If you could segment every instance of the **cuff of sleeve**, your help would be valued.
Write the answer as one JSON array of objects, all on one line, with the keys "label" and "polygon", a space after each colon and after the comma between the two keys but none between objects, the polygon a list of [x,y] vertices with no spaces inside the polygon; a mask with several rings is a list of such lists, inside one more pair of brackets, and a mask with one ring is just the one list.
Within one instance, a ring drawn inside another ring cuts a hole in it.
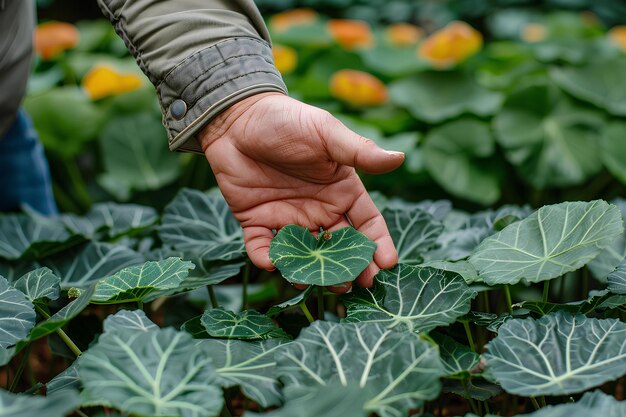
[{"label": "cuff of sleeve", "polygon": [[249,38],[233,38],[215,44],[192,55],[171,70],[157,87],[163,118],[163,123],[168,133],[170,150],[203,153],[195,134],[221,112],[237,102],[256,94],[264,92],[278,92],[287,93],[287,89],[278,70],[274,67],[271,49],[267,43],[259,39]]}]

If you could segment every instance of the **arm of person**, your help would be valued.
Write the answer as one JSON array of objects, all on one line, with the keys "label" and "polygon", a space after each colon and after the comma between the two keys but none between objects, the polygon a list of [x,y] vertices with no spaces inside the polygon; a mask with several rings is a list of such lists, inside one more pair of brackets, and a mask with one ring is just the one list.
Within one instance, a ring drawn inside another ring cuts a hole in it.
[{"label": "arm of person", "polygon": [[[397,261],[397,254],[383,218],[368,195],[354,168],[370,173],[384,173],[399,167],[405,156],[401,153],[384,151],[371,141],[352,132],[329,113],[287,97],[286,88],[279,73],[273,65],[269,35],[261,17],[252,0],[98,0],[102,9],[157,90],[171,149],[205,153],[219,186],[234,215],[242,225],[247,253],[256,266],[268,270],[274,269],[269,259],[269,248],[273,232],[288,224],[299,224],[317,232],[320,227],[331,231],[351,224],[377,243],[374,261],[356,280],[359,285],[369,287],[379,269],[393,267]],[[344,292],[350,289],[349,283],[335,291]]]}]

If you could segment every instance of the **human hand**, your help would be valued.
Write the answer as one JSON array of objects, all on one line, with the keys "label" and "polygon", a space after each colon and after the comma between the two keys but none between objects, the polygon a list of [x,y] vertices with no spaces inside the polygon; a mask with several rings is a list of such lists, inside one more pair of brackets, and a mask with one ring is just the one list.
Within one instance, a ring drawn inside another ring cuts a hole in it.
[{"label": "human hand", "polygon": [[[268,270],[275,269],[269,258],[269,247],[273,232],[288,224],[298,224],[316,233],[321,227],[329,231],[352,225],[378,244],[373,261],[355,280],[360,287],[369,287],[379,270],[393,267],[397,263],[398,255],[383,218],[366,191],[354,169],[373,174],[386,173],[400,166],[405,158],[403,153],[382,150],[373,142],[356,134],[327,112],[277,93],[262,93],[240,101],[221,114],[201,131],[199,139],[223,195],[242,227],[248,256],[257,267]],[[350,289],[351,283],[330,288],[335,292],[345,292]]]}]

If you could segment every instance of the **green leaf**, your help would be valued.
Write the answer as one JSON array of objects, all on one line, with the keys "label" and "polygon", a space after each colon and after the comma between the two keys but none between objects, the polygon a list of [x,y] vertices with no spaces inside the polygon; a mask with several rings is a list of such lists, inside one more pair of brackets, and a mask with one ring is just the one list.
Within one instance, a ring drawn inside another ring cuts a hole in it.
[{"label": "green leaf", "polygon": [[435,181],[447,191],[456,196],[485,205],[494,204],[500,197],[500,189],[497,176],[483,159],[489,157],[495,152],[495,143],[487,123],[469,118],[462,118],[432,129],[426,136],[423,146],[424,158],[428,170]]},{"label": "green leaf", "polygon": [[369,395],[368,391],[356,385],[344,386],[337,384],[330,384],[312,387],[306,390],[287,390],[287,392],[292,392],[290,400],[280,409],[267,413],[261,414],[249,412],[244,413],[244,417],[321,417],[366,417],[370,414],[365,409],[365,405],[368,401]]},{"label": "green leaf", "polygon": [[472,398],[481,401],[485,401],[493,397],[502,393],[502,388],[498,385],[490,382],[482,378],[473,376],[467,380],[449,379],[444,379],[443,384],[443,393],[453,393],[464,398]]},{"label": "green leaf", "polygon": [[22,214],[2,214],[0,218],[0,258],[12,260],[29,260],[44,257],[61,251],[75,244],[78,238],[70,234],[61,223],[44,217],[35,218]]},{"label": "green leaf", "polygon": [[80,404],[78,393],[74,391],[66,391],[45,396],[12,393],[4,390],[0,390],[0,417],[31,417],[35,416],[60,417],[70,415]]},{"label": "green leaf", "polygon": [[[605,284],[607,276],[616,269],[619,264],[623,261],[626,256],[626,233],[622,233],[606,248],[591,261],[586,266],[590,271],[595,279]],[[610,202],[615,205],[620,209],[622,216],[622,220],[626,223],[626,200],[617,197]]]},{"label": "green leaf", "polygon": [[346,227],[332,232],[320,233],[317,240],[306,228],[295,225],[287,225],[281,229],[271,242],[269,254],[271,261],[280,271],[287,281],[302,284],[329,286],[354,280],[372,261],[376,245],[364,235],[351,227]]},{"label": "green leaf", "polygon": [[162,224],[159,228],[159,236],[163,242],[185,253],[186,257],[191,258],[196,257],[204,261],[241,259],[244,251],[243,233],[240,225],[233,215],[223,197],[218,193],[206,193],[196,190],[184,189],[179,192],[174,200],[165,208],[162,220]]},{"label": "green leaf", "polygon": [[49,318],[37,324],[31,331],[27,339],[22,340],[17,346],[18,350],[20,350],[29,343],[48,335],[63,327],[84,310],[89,304],[94,291],[94,286],[80,291],[79,297],[72,301],[54,314]]},{"label": "green leaf", "polygon": [[593,109],[585,108],[569,99],[556,88],[550,85],[541,84],[528,86],[514,92],[509,95],[502,109],[494,119],[494,129],[498,143],[504,148],[507,159],[513,164],[528,183],[538,188],[556,186],[560,187],[579,184],[599,172],[602,167],[599,130],[604,124],[603,116]]},{"label": "green leaf", "polygon": [[476,293],[468,287],[464,279],[456,273],[430,268],[424,268],[400,264],[391,270],[381,270],[375,278],[374,287],[357,290],[343,298],[348,312],[344,322],[371,322],[380,323],[390,329],[413,332],[427,332],[439,326],[446,326],[455,322],[457,318],[469,312],[471,303]]},{"label": "green leaf", "polygon": [[82,387],[78,373],[78,368],[76,362],[75,362],[62,372],[49,381],[46,385],[46,392],[48,395],[62,391],[67,390],[80,390]]},{"label": "green leaf", "polygon": [[301,291],[294,297],[290,299],[279,304],[273,306],[267,311],[266,315],[270,317],[274,316],[284,311],[301,303],[309,297],[314,290],[314,286],[308,286],[305,290]]},{"label": "green leaf", "polygon": [[22,292],[10,286],[8,282],[4,277],[0,277],[0,348],[7,348],[14,345],[20,340],[26,337],[35,324],[36,316],[34,306]]},{"label": "green leaf", "polygon": [[78,359],[79,376],[84,386],[82,397],[84,405],[101,405],[118,409],[124,413],[149,416],[210,417],[219,414],[223,403],[222,392],[216,385],[216,375],[211,363],[210,352],[197,347],[190,335],[167,328],[132,334],[104,333],[93,346]]},{"label": "green leaf", "polygon": [[615,294],[626,294],[626,262],[624,262],[619,265],[615,271],[608,275],[608,290]]},{"label": "green leaf", "polygon": [[608,247],[617,236],[623,233],[622,217],[618,208],[601,200],[589,202],[568,202],[542,207],[527,218],[508,226],[498,233],[484,240],[476,249],[469,260],[474,265],[485,282],[490,285],[501,284],[514,284],[523,279],[529,282],[538,282],[551,279],[580,268],[600,253],[604,248]]},{"label": "green leaf", "polygon": [[626,163],[623,158],[626,157],[626,152],[623,150],[626,145],[626,122],[620,121],[615,121],[608,124],[604,130],[601,143],[602,153],[602,160],[609,171],[622,183],[626,184]]},{"label": "green leaf", "polygon": [[268,334],[280,330],[272,320],[267,316],[253,309],[246,310],[238,314],[219,308],[214,308],[205,311],[201,318],[201,322],[209,336],[220,338],[249,340],[260,339],[266,339]]},{"label": "green leaf", "polygon": [[131,204],[100,203],[93,206],[86,216],[79,216],[71,214],[65,214],[61,218],[64,224],[75,234],[79,234],[89,239],[97,237],[100,232],[105,232],[109,238],[113,238],[140,230],[152,225],[158,220],[158,215],[155,209],[149,207]]},{"label": "green leaf", "polygon": [[567,403],[548,406],[529,414],[518,415],[518,417],[587,417],[592,416],[615,417],[622,417],[626,412],[626,401],[617,401],[615,397],[606,394],[598,390],[585,393],[579,401],[575,403]]},{"label": "green leaf", "polygon": [[470,372],[480,363],[480,355],[472,351],[469,347],[459,343],[450,337],[440,333],[433,333],[429,335],[439,345],[440,357],[446,372],[446,376],[450,376]]},{"label": "green leaf", "polygon": [[96,289],[91,302],[100,303],[124,303],[142,300],[156,290],[163,290],[177,288],[187,276],[190,270],[195,267],[193,263],[176,258],[169,258],[163,261],[150,261],[138,266],[128,267],[111,276],[101,279],[96,285]]},{"label": "green leaf", "polygon": [[53,273],[50,269],[44,267],[31,271],[23,276],[14,283],[14,287],[24,293],[31,302],[45,298],[52,300],[58,299],[60,294],[60,278]]},{"label": "green leaf", "polygon": [[240,386],[245,396],[264,407],[276,406],[282,404],[282,394],[278,382],[274,376],[276,366],[275,355],[284,345],[284,341],[276,340],[258,341],[254,342],[235,340],[221,340],[211,339],[198,341],[199,345],[203,346],[211,355],[212,363],[217,374],[216,383],[225,388]]},{"label": "green leaf", "polygon": [[158,326],[151,321],[142,310],[121,310],[115,314],[107,317],[103,323],[103,329],[105,333],[111,333],[116,332],[119,334],[133,334],[139,332],[148,332],[152,330],[158,329]]},{"label": "green leaf", "polygon": [[415,50],[415,46],[401,47],[396,47],[378,43],[375,46],[361,49],[357,51],[368,68],[386,76],[393,77],[397,77],[407,75],[426,70],[431,68],[430,63],[419,58]]},{"label": "green leaf", "polygon": [[170,183],[180,175],[179,156],[169,151],[167,144],[167,135],[159,120],[149,113],[140,113],[132,116],[122,116],[115,118],[108,122],[103,131],[99,141],[103,159],[104,173],[97,179],[101,186],[119,200],[128,200],[131,190],[143,191],[148,190],[156,190]]},{"label": "green leaf", "polygon": [[502,100],[502,94],[488,90],[481,86],[469,75],[459,72],[426,72],[415,76],[397,81],[391,84],[389,89],[391,100],[394,104],[407,108],[417,119],[430,123],[438,123],[468,113],[484,117],[494,114],[500,107]]},{"label": "green leaf", "polygon": [[95,140],[107,117],[80,88],[75,86],[66,86],[52,89],[36,96],[27,97],[24,102],[24,106],[31,117],[38,134],[47,150],[51,151],[65,158],[75,157],[89,141]]},{"label": "green leaf", "polygon": [[160,297],[169,296],[183,292],[205,287],[209,285],[216,285],[231,277],[238,275],[241,269],[246,264],[243,262],[223,264],[213,264],[207,269],[202,265],[191,271],[189,275],[181,282],[179,286],[175,288],[155,291],[144,298],[144,302],[150,302]]},{"label": "green leaf", "polygon": [[460,275],[468,285],[473,283],[482,282],[474,266],[470,262],[462,260],[463,261],[435,261],[428,261],[417,266],[424,268],[428,267],[452,272]]},{"label": "green leaf", "polygon": [[[339,384],[343,386],[359,386],[367,391],[369,395],[364,409],[370,413],[374,412],[383,417],[393,417],[405,415],[411,409],[419,408],[424,401],[436,398],[440,390],[439,378],[445,373],[438,357],[438,351],[436,347],[408,333],[393,332],[381,325],[373,323],[360,323],[340,324],[320,321],[316,321],[310,327],[303,329],[298,338],[281,349],[276,355],[277,365],[277,373],[286,388],[285,394],[287,401],[292,400],[288,391],[295,387],[302,387],[307,390],[326,385]],[[302,393],[293,393],[294,397]]]},{"label": "green leaf", "polygon": [[577,393],[620,377],[626,373],[626,324],[614,319],[603,320],[588,318],[582,315],[573,316],[563,312],[557,312],[538,319],[514,319],[506,321],[500,328],[497,337],[490,342],[484,355],[488,372],[498,381],[507,392],[525,396],[552,395],[561,395]]},{"label": "green leaf", "polygon": [[73,287],[86,288],[98,280],[111,275],[127,267],[143,263],[144,259],[140,254],[122,245],[97,242],[91,242],[86,245],[68,251],[60,255],[43,259],[40,264],[51,269],[57,276],[61,277],[61,288],[66,289]]},{"label": "green leaf", "polygon": [[623,82],[623,75],[626,71],[626,58],[619,57],[611,60],[593,60],[590,64],[583,66],[552,67],[550,73],[552,79],[563,89],[579,99],[587,101],[617,116],[626,116],[626,87]]},{"label": "green leaf", "polygon": [[436,221],[430,213],[417,209],[385,208],[382,213],[398,253],[399,262],[404,263],[419,263],[423,259],[422,255],[433,247],[438,237],[443,230],[443,226],[440,222]]}]

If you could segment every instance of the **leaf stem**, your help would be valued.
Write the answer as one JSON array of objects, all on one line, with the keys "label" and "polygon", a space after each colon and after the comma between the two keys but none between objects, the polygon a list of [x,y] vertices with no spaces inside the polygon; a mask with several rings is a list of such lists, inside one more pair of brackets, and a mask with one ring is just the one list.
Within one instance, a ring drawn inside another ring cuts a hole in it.
[{"label": "leaf stem", "polygon": [[317,289],[317,297],[318,315],[318,319],[320,320],[324,320],[325,311],[324,300],[324,287],[322,286],[318,286]]},{"label": "leaf stem", "polygon": [[207,285],[207,288],[211,304],[213,308],[217,308],[220,306],[219,305],[215,291],[213,285]]},{"label": "leaf stem", "polygon": [[545,280],[543,286],[542,301],[543,303],[547,303],[549,298],[550,280]]},{"label": "leaf stem", "polygon": [[[77,357],[81,355],[82,352],[65,332],[61,328],[55,329],[55,331],[67,346]],[[37,305],[35,305],[37,310],[45,319],[49,319],[50,315],[47,312]]]},{"label": "leaf stem", "polygon": [[244,268],[243,274],[242,291],[243,291],[242,296],[242,310],[243,310],[247,309],[248,305],[248,287],[250,272],[250,268],[251,263],[249,259],[248,259]]},{"label": "leaf stem", "polygon": [[482,294],[481,295],[484,306],[483,306],[486,313],[490,313],[490,306],[489,291],[484,291],[480,293]]},{"label": "leaf stem", "polygon": [[503,288],[504,288],[504,292],[507,306],[508,311],[511,316],[513,312],[512,305],[512,300],[511,295],[510,288],[509,284],[505,284]]},{"label": "leaf stem", "polygon": [[79,409],[75,410],[74,412],[81,417],[89,417],[88,415],[83,412]]},{"label": "leaf stem", "polygon": [[8,391],[12,392],[16,389],[27,363],[30,355],[31,345],[29,344],[24,352],[21,360],[19,366],[14,375],[13,380],[8,390]]},{"label": "leaf stem", "polygon": [[313,323],[315,321],[308,308],[306,305],[306,303],[304,299],[299,305],[300,308],[303,312],[309,322],[309,323]]},{"label": "leaf stem", "polygon": [[141,300],[137,300],[137,307],[138,309],[143,311],[144,309],[143,301]]},{"label": "leaf stem", "polygon": [[469,392],[468,384],[466,380],[464,378],[461,382],[465,393],[467,397],[467,399],[474,414],[478,415],[482,415],[479,411],[477,405],[471,396]]},{"label": "leaf stem", "polygon": [[534,397],[530,397],[530,399],[535,409],[535,410],[539,410],[541,408],[536,398]]},{"label": "leaf stem", "polygon": [[466,334],[470,347],[473,352],[476,352],[476,348],[472,333],[471,332],[470,326],[468,321],[463,321],[463,324]]}]

